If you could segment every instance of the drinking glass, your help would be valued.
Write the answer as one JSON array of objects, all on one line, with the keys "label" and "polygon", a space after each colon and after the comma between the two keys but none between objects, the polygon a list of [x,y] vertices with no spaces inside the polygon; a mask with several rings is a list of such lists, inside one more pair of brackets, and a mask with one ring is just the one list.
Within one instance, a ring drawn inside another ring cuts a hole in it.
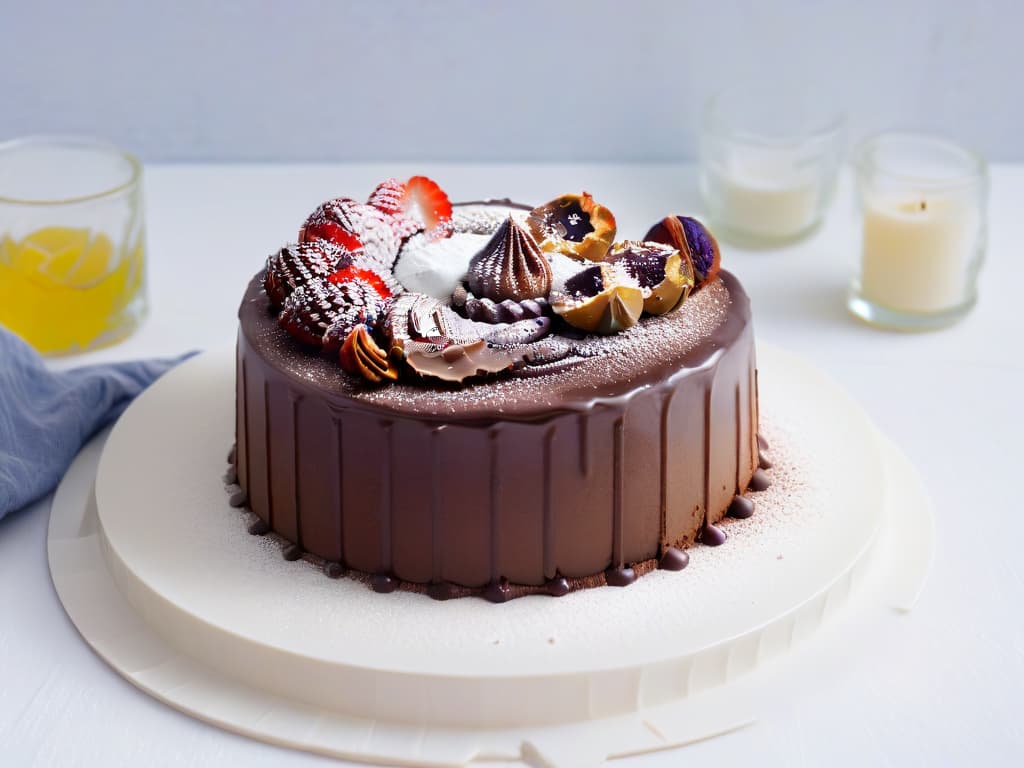
[{"label": "drinking glass", "polygon": [[46,355],[70,354],[113,344],[131,334],[146,314],[145,247],[141,165],[136,158],[105,141],[85,137],[37,136],[0,143],[0,322]]}]

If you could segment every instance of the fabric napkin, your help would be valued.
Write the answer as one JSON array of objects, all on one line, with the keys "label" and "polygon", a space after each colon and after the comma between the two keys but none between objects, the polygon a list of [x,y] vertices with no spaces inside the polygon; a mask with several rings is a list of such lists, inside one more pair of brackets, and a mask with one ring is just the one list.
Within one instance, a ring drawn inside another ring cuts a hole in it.
[{"label": "fabric napkin", "polygon": [[87,366],[64,372],[49,371],[42,359],[29,345],[6,329],[0,328],[0,519],[53,490],[84,443],[99,430],[115,420],[138,394],[163,373],[190,355],[173,359],[137,361]]}]

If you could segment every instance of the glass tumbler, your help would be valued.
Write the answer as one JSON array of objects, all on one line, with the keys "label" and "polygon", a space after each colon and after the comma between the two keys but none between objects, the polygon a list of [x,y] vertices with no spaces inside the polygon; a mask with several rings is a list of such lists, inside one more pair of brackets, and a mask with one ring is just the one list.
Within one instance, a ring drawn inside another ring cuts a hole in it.
[{"label": "glass tumbler", "polygon": [[866,140],[855,154],[857,193],[862,225],[858,267],[851,285],[848,306],[855,315],[874,325],[899,330],[927,330],[946,326],[965,316],[976,301],[978,276],[986,248],[987,168],[983,158],[946,139],[922,134],[888,133]]},{"label": "glass tumbler", "polygon": [[797,240],[815,228],[832,199],[845,139],[845,116],[837,109],[829,109],[829,99],[812,88],[788,90],[777,85],[752,83],[720,92],[709,101],[704,117],[700,138],[699,165],[700,191],[715,230],[743,245],[766,246]]},{"label": "glass tumbler", "polygon": [[130,335],[146,313],[145,252],[141,165],[135,157],[104,141],[83,137],[39,136],[0,143],[0,322],[46,355],[72,354],[112,344]]}]

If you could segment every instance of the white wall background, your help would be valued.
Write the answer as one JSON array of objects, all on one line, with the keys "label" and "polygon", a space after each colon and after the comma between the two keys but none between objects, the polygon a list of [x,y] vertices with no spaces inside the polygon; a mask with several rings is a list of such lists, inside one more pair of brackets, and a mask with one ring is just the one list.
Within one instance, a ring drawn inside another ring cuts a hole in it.
[{"label": "white wall background", "polygon": [[759,72],[782,81],[815,76],[828,83],[849,109],[853,139],[884,127],[915,127],[946,133],[997,159],[1024,161],[1024,2],[931,0],[837,2],[732,0],[700,2],[580,0],[317,1],[263,2],[180,0],[169,2],[0,0],[0,139],[32,132],[85,132],[107,136],[152,160],[673,160],[693,158],[700,109],[711,91]]}]

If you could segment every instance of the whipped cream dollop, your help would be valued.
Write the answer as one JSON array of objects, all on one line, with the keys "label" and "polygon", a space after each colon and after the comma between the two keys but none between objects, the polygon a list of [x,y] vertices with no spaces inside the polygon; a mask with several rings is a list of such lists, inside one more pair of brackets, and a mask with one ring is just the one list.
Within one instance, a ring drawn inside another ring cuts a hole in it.
[{"label": "whipped cream dollop", "polygon": [[511,215],[520,222],[525,222],[527,211],[499,206],[460,206],[455,209],[452,218],[453,234],[449,237],[431,241],[427,236],[421,234],[411,237],[403,246],[392,272],[406,290],[424,294],[439,300],[447,299],[466,276],[471,261],[487,244],[498,227]]},{"label": "whipped cream dollop", "polygon": [[448,237],[431,242],[421,235],[410,238],[402,250],[393,271],[395,277],[406,290],[424,294],[439,300],[447,299],[466,274],[471,260],[487,243],[491,236],[487,234],[455,233]]}]

